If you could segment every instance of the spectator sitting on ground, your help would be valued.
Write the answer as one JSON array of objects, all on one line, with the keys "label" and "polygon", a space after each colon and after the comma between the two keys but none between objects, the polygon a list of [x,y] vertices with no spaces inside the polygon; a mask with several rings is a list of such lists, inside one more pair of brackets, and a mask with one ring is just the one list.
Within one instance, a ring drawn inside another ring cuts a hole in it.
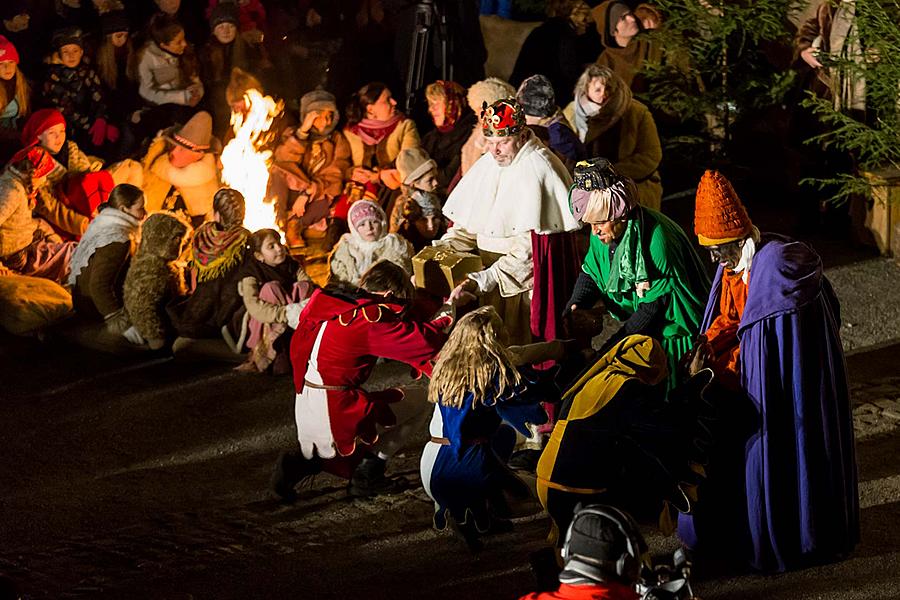
[{"label": "spectator sitting on ground", "polygon": [[19,67],[19,55],[14,45],[0,34],[0,163],[5,163],[8,157],[12,155],[18,147],[21,128],[30,112],[31,104],[31,90],[26,77]]},{"label": "spectator sitting on ground", "polygon": [[130,342],[136,345],[143,345],[152,350],[159,350],[174,340],[174,330],[164,307],[186,294],[183,267],[180,258],[189,242],[192,230],[189,221],[180,213],[164,211],[151,214],[143,224],[140,243],[126,275],[123,298],[125,309],[133,325],[122,334]]},{"label": "spectator sitting on ground", "polygon": [[247,360],[239,369],[244,371],[265,372],[270,368],[275,375],[291,372],[288,349],[291,332],[288,327],[289,313],[293,315],[293,323],[297,318],[301,303],[309,297],[315,287],[303,268],[290,256],[277,231],[270,229],[262,229],[252,233],[248,241],[248,256],[240,270],[239,291],[249,316],[247,346],[251,350]]},{"label": "spectator sitting on ground", "polygon": [[[306,246],[303,233],[308,227],[327,228],[331,208],[343,190],[344,180],[351,167],[350,145],[342,132],[337,129],[339,114],[334,96],[325,90],[314,90],[303,95],[300,100],[300,126],[286,128],[275,151],[269,184],[269,196],[276,198],[279,221],[283,228],[289,249],[294,250]],[[331,244],[326,243],[326,250],[331,250]]]},{"label": "spectator sitting on ground", "polygon": [[143,180],[139,163],[126,159],[105,169],[100,159],[86,155],[73,140],[67,139],[65,118],[57,109],[41,109],[32,114],[23,128],[21,140],[24,146],[40,145],[52,156],[55,167],[40,190],[37,198],[39,210],[43,206],[48,218],[59,231],[73,237],[81,235],[100,204],[106,200],[113,187],[118,183],[129,183],[140,186]]},{"label": "spectator sitting on ground", "polygon": [[477,115],[469,108],[466,98],[466,90],[455,82],[439,80],[426,87],[425,93],[428,104],[428,109],[435,128],[424,135],[422,139],[422,147],[437,165],[437,175],[440,188],[445,192],[459,169],[461,161],[461,148],[471,134],[473,128],[477,123]]},{"label": "spectator sitting on ground", "polygon": [[398,169],[403,180],[402,195],[398,199],[391,214],[390,233],[398,233],[408,240],[416,251],[431,244],[433,240],[438,239],[446,232],[447,222],[441,212],[443,198],[437,194],[438,183],[436,163],[421,149],[415,148],[402,151],[397,160]]},{"label": "spectator sitting on ground", "polygon": [[71,258],[68,284],[72,287],[74,308],[78,314],[90,320],[103,320],[107,332],[120,335],[130,326],[122,298],[125,278],[130,260],[139,239],[141,223],[146,215],[143,192],[131,184],[122,184],[113,188],[108,201],[100,206],[98,216],[92,221]]},{"label": "spectator sitting on ground", "polygon": [[210,18],[210,26],[212,34],[207,42],[200,50],[201,79],[206,90],[206,96],[214,118],[214,132],[219,136],[223,136],[230,122],[231,110],[231,103],[227,101],[225,91],[231,79],[233,69],[237,68],[248,73],[253,72],[253,60],[247,43],[238,33],[237,25],[238,21],[237,8],[232,3],[224,3],[216,6]]},{"label": "spectator sitting on ground", "polygon": [[372,184],[380,187],[379,198],[389,209],[388,200],[401,184],[394,162],[401,150],[421,145],[415,122],[398,111],[390,90],[384,83],[373,82],[365,85],[354,94],[346,110],[347,122],[344,133],[350,146],[353,167],[349,177],[358,184]]},{"label": "spectator sitting on ground", "polygon": [[198,76],[198,65],[191,46],[186,39],[184,27],[172,16],[156,16],[150,23],[150,39],[140,51],[138,61],[139,95],[151,107],[141,111],[137,117],[132,116],[132,122],[137,123],[136,133],[137,139],[143,139],[162,127],[187,120],[203,97],[204,87]]},{"label": "spectator sitting on ground", "polygon": [[361,277],[371,266],[380,261],[387,260],[399,266],[411,275],[413,247],[406,239],[395,233],[388,233],[387,219],[384,212],[376,203],[366,200],[358,200],[351,205],[348,214],[350,233],[344,234],[338,242],[329,258],[330,278],[328,283],[344,283],[353,286],[358,285]]},{"label": "spectator sitting on ground", "polygon": [[217,191],[213,197],[212,219],[200,225],[194,232],[191,247],[191,295],[184,301],[169,307],[169,314],[179,336],[192,339],[215,338],[222,337],[234,353],[241,353],[246,337],[246,327],[242,300],[238,293],[239,269],[246,257],[246,243],[250,233],[243,225],[246,210],[244,197],[240,192],[226,187]]},{"label": "spectator sitting on ground", "polygon": [[95,153],[106,153],[110,146],[118,141],[120,133],[118,126],[110,121],[100,79],[95,70],[88,63],[84,55],[84,43],[82,31],[75,27],[68,27],[54,32],[52,39],[53,52],[49,59],[49,66],[43,88],[44,100],[60,110],[66,119],[68,136],[84,148],[88,148]]},{"label": "spectator sitting on ground", "polygon": [[137,53],[134,48],[130,24],[123,10],[114,10],[100,16],[100,30],[102,37],[96,53],[96,71],[100,78],[112,122],[121,124],[122,136],[117,149],[117,158],[129,155],[135,144],[142,140],[135,140],[131,128],[130,118],[132,114],[141,104],[138,88]]},{"label": "spectator sitting on ground", "polygon": [[221,186],[216,156],[220,149],[219,141],[212,136],[212,117],[208,112],[202,111],[196,114],[182,127],[176,126],[160,132],[151,144],[142,160],[143,172],[143,185],[148,213],[163,209],[185,208],[193,222],[199,225],[211,211],[213,196]]},{"label": "spectator sitting on ground", "polygon": [[32,146],[19,151],[11,160],[0,177],[0,265],[21,274],[47,278],[63,284],[68,276],[70,258],[76,245],[71,242],[62,242],[47,223],[32,216],[32,211],[35,207],[34,197],[54,167],[53,159],[41,146]]}]

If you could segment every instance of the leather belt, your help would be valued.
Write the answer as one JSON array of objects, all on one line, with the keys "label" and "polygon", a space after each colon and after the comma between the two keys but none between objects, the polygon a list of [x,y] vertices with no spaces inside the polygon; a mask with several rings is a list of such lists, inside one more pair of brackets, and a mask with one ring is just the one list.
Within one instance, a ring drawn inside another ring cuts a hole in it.
[{"label": "leather belt", "polygon": [[348,391],[356,388],[353,386],[338,386],[319,384],[311,382],[304,378],[304,386],[309,387],[313,389],[328,390],[333,391]]}]

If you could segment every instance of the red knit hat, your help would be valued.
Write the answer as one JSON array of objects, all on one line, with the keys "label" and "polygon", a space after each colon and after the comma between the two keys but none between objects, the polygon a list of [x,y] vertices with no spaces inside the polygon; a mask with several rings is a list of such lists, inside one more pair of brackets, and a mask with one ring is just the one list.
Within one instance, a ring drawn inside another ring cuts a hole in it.
[{"label": "red knit hat", "polygon": [[19,55],[14,45],[4,36],[0,35],[0,62],[4,62],[11,61],[18,65],[19,63]]},{"label": "red knit hat", "polygon": [[706,170],[697,188],[694,227],[700,246],[710,246],[724,244],[745,238],[751,233],[753,225],[744,207],[729,181],[718,171]]},{"label": "red knit hat", "polygon": [[50,174],[55,167],[55,162],[48,152],[40,146],[36,145],[32,145],[18,151],[10,160],[10,164],[14,165],[23,161],[29,161],[33,169],[32,178],[43,178]]},{"label": "red knit hat", "polygon": [[53,126],[61,124],[65,126],[66,122],[62,113],[56,109],[48,108],[36,111],[31,115],[23,128],[21,139],[23,146],[27,147],[38,143],[38,136]]},{"label": "red knit hat", "polygon": [[525,128],[525,115],[521,107],[515,100],[501,99],[488,106],[484,102],[481,118],[482,130],[485,137],[504,137],[514,135]]}]

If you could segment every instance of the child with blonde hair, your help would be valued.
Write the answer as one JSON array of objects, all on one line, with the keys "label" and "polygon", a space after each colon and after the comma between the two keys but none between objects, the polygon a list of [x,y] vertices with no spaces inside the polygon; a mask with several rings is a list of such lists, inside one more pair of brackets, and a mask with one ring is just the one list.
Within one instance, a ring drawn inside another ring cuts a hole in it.
[{"label": "child with blonde hair", "polygon": [[527,423],[540,424],[548,418],[539,402],[559,392],[537,379],[535,371],[517,367],[517,354],[505,346],[508,334],[496,310],[489,305],[472,311],[459,320],[442,350],[434,368],[427,397],[435,406],[430,426],[431,439],[424,449],[420,466],[422,482],[426,492],[435,502],[434,527],[441,530],[450,525],[474,552],[480,549],[479,534],[509,526],[504,491],[520,491],[524,484],[505,466],[516,440],[515,429],[528,436]]}]

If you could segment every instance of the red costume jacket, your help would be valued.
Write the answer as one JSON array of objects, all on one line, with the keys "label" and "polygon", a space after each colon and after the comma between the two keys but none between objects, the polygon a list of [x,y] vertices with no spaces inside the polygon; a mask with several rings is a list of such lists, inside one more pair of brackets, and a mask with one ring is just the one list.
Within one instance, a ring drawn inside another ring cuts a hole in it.
[{"label": "red costume jacket", "polygon": [[[435,356],[446,340],[443,330],[453,322],[449,316],[425,323],[404,319],[401,314],[403,307],[376,297],[350,298],[316,290],[300,315],[299,322],[291,341],[290,354],[298,398],[323,394],[327,397],[327,415],[317,414],[328,419],[328,423],[310,424],[313,430],[318,425],[320,432],[330,428],[331,442],[340,456],[353,455],[357,441],[370,445],[377,440],[376,425],[391,426],[396,420],[388,404],[402,399],[403,391],[395,388],[370,393],[360,387],[368,380],[379,357],[405,362],[421,373],[430,374]],[[320,434],[313,442],[322,458],[331,458],[329,450],[319,447],[324,441]],[[298,429],[302,448],[304,431]],[[317,385],[307,387],[308,380]]]}]

